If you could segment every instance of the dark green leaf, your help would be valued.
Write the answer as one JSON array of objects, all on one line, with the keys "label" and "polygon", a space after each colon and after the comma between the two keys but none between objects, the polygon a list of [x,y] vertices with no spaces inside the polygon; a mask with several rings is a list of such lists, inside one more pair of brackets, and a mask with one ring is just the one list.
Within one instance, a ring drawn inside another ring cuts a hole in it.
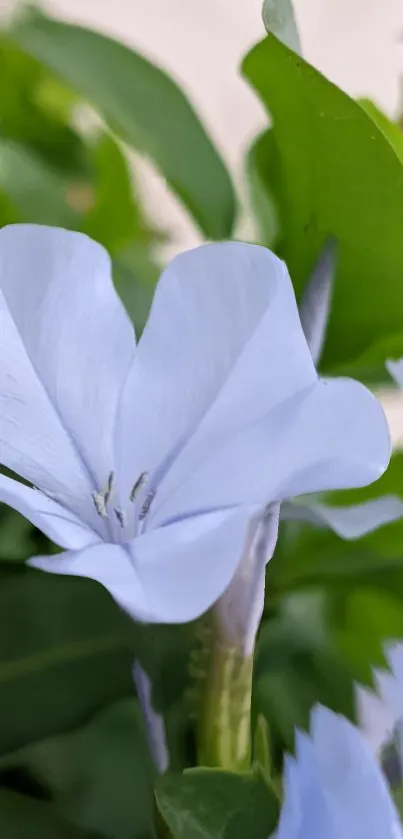
[{"label": "dark green leaf", "polygon": [[135,699],[122,701],[100,713],[84,727],[65,735],[35,744],[2,760],[0,767],[0,778],[2,769],[26,771],[31,779],[35,779],[53,800],[62,816],[77,827],[98,832],[109,839],[151,839],[154,835],[154,806],[153,773],[144,734],[141,714]]},{"label": "dark green leaf", "polygon": [[401,278],[403,274],[403,238],[400,233],[403,213],[403,169],[401,161],[385,135],[364,109],[271,35],[253,49],[244,61],[244,72],[271,113],[277,158],[277,177],[269,183],[278,203],[282,238],[279,250],[287,263],[299,294],[308,277],[326,237],[330,234],[337,240],[340,251],[333,306],[323,360],[323,366],[329,368],[349,361],[364,353],[369,346],[393,333],[401,332],[403,319],[403,299]]},{"label": "dark green leaf", "polygon": [[13,141],[29,148],[34,154],[39,155],[47,165],[52,166],[73,177],[82,177],[87,169],[85,149],[81,139],[68,123],[72,105],[72,96],[44,66],[11,43],[4,33],[0,33],[0,135],[4,140]]},{"label": "dark green leaf", "polygon": [[5,790],[0,790],[0,835],[7,839],[96,839],[95,835],[79,829],[67,823],[58,813],[56,809],[52,804],[46,803]]},{"label": "dark green leaf", "polygon": [[320,590],[301,594],[283,600],[279,615],[266,621],[261,631],[257,648],[255,673],[254,704],[256,712],[264,715],[268,722],[271,738],[277,749],[293,749],[295,728],[308,728],[311,709],[318,701],[349,717],[354,718],[354,690],[351,673],[332,639],[326,613],[326,600]]},{"label": "dark green leaf", "polygon": [[69,729],[85,721],[94,712],[118,698],[132,693],[131,668],[134,652],[132,623],[120,611],[103,588],[89,580],[48,575],[25,568],[8,569],[3,565],[0,570],[0,753],[4,754],[25,744]]},{"label": "dark green leaf", "polygon": [[160,779],[156,791],[157,803],[174,839],[243,839],[248,836],[258,839],[268,839],[276,825],[278,814],[278,804],[272,792],[267,786],[259,774],[234,774],[219,770],[200,768],[185,771],[184,775],[167,774]]},{"label": "dark green leaf", "polygon": [[227,171],[190,104],[175,83],[163,72],[140,55],[111,39],[90,30],[60,22],[31,9],[15,23],[10,36],[22,49],[54,71],[63,81],[91,103],[120,136],[153,161],[193,215],[203,231],[210,238],[227,238],[231,233],[234,220],[234,193]]}]

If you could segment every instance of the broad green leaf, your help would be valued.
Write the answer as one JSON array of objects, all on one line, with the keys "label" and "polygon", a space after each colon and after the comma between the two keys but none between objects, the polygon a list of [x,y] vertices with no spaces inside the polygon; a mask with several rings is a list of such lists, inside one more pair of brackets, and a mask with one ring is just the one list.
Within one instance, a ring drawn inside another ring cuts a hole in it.
[{"label": "broad green leaf", "polygon": [[207,237],[217,239],[229,237],[233,228],[235,202],[232,184],[223,163],[190,104],[175,83],[163,72],[140,55],[121,44],[94,31],[60,22],[31,8],[14,24],[10,36],[22,49],[48,67],[69,86],[95,107],[118,135],[152,160],[184,203]]},{"label": "broad green leaf", "polygon": [[364,586],[355,588],[334,600],[331,619],[335,640],[344,658],[354,673],[356,679],[364,684],[373,685],[373,667],[378,666],[385,666],[384,650],[386,641],[403,639],[403,620],[402,597],[396,596],[394,592],[386,592],[379,589]]},{"label": "broad green leaf", "polygon": [[295,727],[308,729],[311,709],[318,701],[349,717],[354,718],[354,691],[351,673],[332,639],[326,616],[326,599],[320,590],[300,594],[283,600],[278,615],[267,620],[262,628],[257,645],[254,687],[254,705],[256,714],[263,714],[268,723],[274,753],[293,748]]},{"label": "broad green leaf", "polygon": [[255,839],[268,839],[276,825],[278,814],[278,804],[273,793],[259,774],[233,774],[225,771],[200,768],[185,771],[183,775],[167,774],[160,779],[157,785],[156,794],[158,806],[171,832],[174,839],[245,839],[246,835]]},{"label": "broad green leaf", "polygon": [[403,238],[401,234],[401,220],[403,216],[403,167],[394,147],[366,111],[271,34],[250,52],[243,64],[244,74],[257,91],[270,112],[277,159],[276,176],[268,183],[278,203],[282,238],[278,250],[287,263],[299,295],[327,236],[332,234],[338,242],[339,256],[334,298],[322,366],[328,369],[355,359],[376,342],[402,330],[403,316],[403,298],[401,278],[403,274]]},{"label": "broad green leaf", "polygon": [[365,98],[360,98],[359,103],[361,106],[369,115],[374,122],[375,122],[394,148],[400,159],[403,163],[403,132],[400,126],[392,121],[379,109],[375,103],[370,100]]},{"label": "broad green leaf", "polygon": [[2,139],[22,144],[41,157],[47,165],[51,165],[71,176],[82,177],[87,169],[85,148],[82,140],[69,124],[72,102],[71,94],[54,77],[47,68],[15,46],[3,32],[0,36],[0,134]]},{"label": "broad green leaf", "polygon": [[0,561],[26,560],[32,555],[41,549],[43,551],[46,543],[45,538],[43,543],[39,546],[36,542],[36,538],[41,535],[38,531],[34,529],[30,522],[14,511],[4,505],[0,505]]},{"label": "broad green leaf", "polygon": [[278,213],[274,197],[270,190],[270,181],[266,174],[266,169],[272,170],[271,159],[271,132],[264,132],[255,139],[247,154],[245,165],[246,174],[252,208],[255,217],[257,228],[257,242],[267,247],[274,248],[279,237],[279,228]]},{"label": "broad green leaf", "polygon": [[16,220],[24,222],[34,222],[40,224],[50,224],[71,228],[76,226],[78,217],[71,200],[71,194],[69,182],[61,173],[51,167],[36,153],[27,147],[13,142],[0,140],[0,189],[8,198],[16,213]]},{"label": "broad green leaf", "polygon": [[2,565],[0,569],[0,753],[4,754],[25,744],[69,729],[84,722],[90,715],[120,697],[132,694],[131,666],[135,654],[132,625],[101,586],[88,580],[49,575],[22,567],[14,568]]},{"label": "broad green leaf", "polygon": [[[6,839],[98,839],[95,834],[80,830],[67,822],[61,817],[53,805],[11,791],[0,789],[0,834]],[[97,835],[101,839],[101,834]]]},{"label": "broad green leaf", "polygon": [[102,133],[93,143],[90,149],[93,170],[93,190],[92,205],[85,216],[82,225],[83,231],[106,247],[113,257],[134,241],[143,247],[157,239],[159,235],[151,227],[141,206],[139,196],[135,194],[134,178],[129,170],[129,166],[120,147],[110,134]]},{"label": "broad green leaf", "polygon": [[149,246],[139,243],[133,243],[115,258],[113,262],[113,271],[115,286],[135,327],[137,338],[139,338],[145,324],[153,298],[155,285],[160,272],[158,266],[151,256]]},{"label": "broad green leaf", "polygon": [[283,42],[291,49],[300,54],[301,49],[299,36],[292,4],[292,0],[263,0],[262,16],[265,27],[268,32],[273,34]]},{"label": "broad green leaf", "polygon": [[35,744],[4,758],[0,764],[0,780],[3,771],[18,773],[20,778],[27,777],[41,786],[57,807],[61,816],[78,828],[94,831],[111,839],[151,839],[154,835],[154,809],[153,770],[150,763],[140,710],[134,698],[119,702],[98,714],[83,727],[70,733]]},{"label": "broad green leaf", "polygon": [[152,227],[147,218],[136,190],[135,181],[121,148],[111,135],[104,133],[97,138],[90,151],[94,169],[93,178],[93,201],[92,206],[82,220],[81,229],[108,249],[114,260],[114,278],[116,287],[128,312],[134,323],[138,337],[144,326],[160,271],[157,265],[154,250],[163,238],[163,234]]}]

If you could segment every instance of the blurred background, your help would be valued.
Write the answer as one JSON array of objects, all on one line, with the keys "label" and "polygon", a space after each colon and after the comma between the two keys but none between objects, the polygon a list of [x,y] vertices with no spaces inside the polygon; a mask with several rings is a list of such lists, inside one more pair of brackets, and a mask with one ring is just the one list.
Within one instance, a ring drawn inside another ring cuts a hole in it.
[{"label": "blurred background", "polygon": [[[267,123],[263,108],[238,72],[241,58],[264,33],[261,17],[261,0],[123,0],[48,0],[39,5],[48,12],[102,31],[135,48],[167,70],[189,96],[210,134],[221,149],[227,163],[240,182],[244,154],[253,137]],[[391,116],[395,116],[400,106],[403,71],[403,3],[399,0],[294,0],[305,58],[332,81],[354,97],[365,96],[373,99]],[[146,200],[152,208],[153,216],[175,233],[174,250],[197,243],[200,236],[160,179],[147,168],[144,179]],[[19,0],[0,0],[0,10],[5,18],[22,6]]]}]

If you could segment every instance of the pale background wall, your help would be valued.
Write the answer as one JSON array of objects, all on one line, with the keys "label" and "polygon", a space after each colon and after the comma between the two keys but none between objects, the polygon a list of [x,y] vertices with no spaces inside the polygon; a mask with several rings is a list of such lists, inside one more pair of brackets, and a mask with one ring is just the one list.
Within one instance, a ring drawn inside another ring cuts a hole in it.
[{"label": "pale background wall", "polygon": [[[43,0],[42,5],[49,10],[72,20],[96,27],[132,45],[167,69],[184,87],[223,153],[239,183],[241,179],[243,153],[249,141],[266,122],[262,108],[237,72],[241,57],[264,33],[261,21],[261,0]],[[352,95],[369,95],[391,114],[395,113],[399,105],[401,79],[403,75],[403,0],[294,0],[305,57],[329,78]],[[196,244],[198,235],[175,201],[168,194],[162,181],[146,166],[143,183],[153,214],[175,234],[174,250]],[[393,437],[403,440],[403,411],[394,399],[386,401]],[[0,15],[19,8],[20,0],[0,0]]]}]

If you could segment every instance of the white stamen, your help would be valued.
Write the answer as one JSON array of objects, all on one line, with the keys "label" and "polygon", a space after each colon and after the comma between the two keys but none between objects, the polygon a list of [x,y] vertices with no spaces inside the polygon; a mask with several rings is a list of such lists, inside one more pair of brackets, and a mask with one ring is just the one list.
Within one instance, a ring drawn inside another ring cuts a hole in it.
[{"label": "white stamen", "polygon": [[92,493],[92,498],[96,509],[98,514],[105,519],[108,515],[107,510],[107,505],[111,495],[113,483],[114,473],[110,472],[106,485],[105,489],[100,492],[96,492]]},{"label": "white stamen", "polygon": [[104,493],[93,492],[91,496],[93,500],[96,510],[99,516],[103,518],[107,518],[108,514],[106,509]]},{"label": "white stamen", "polygon": [[147,471],[143,471],[133,486],[130,495],[130,502],[134,502],[139,493],[144,486],[148,479],[149,475]]}]

